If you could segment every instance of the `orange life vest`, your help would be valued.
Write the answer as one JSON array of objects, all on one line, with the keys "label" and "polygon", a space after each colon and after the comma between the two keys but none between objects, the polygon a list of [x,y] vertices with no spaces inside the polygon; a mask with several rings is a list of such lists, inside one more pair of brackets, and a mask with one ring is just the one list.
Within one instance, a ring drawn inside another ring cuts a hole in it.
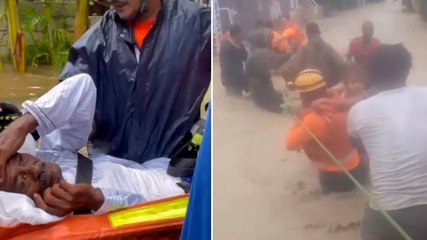
[{"label": "orange life vest", "polygon": [[[304,127],[310,129],[320,141],[334,156],[340,160],[347,170],[351,170],[357,167],[360,161],[358,151],[353,147],[351,145],[347,131],[347,117],[348,113],[332,109],[324,114],[319,114],[313,108],[308,108],[301,114],[300,118],[304,126],[303,128],[299,122],[295,122],[289,131],[286,142],[286,148],[291,150],[302,149],[308,157],[319,170],[330,172],[342,172],[341,168],[333,162],[333,161],[329,156],[310,135],[305,131]],[[333,98],[339,98],[339,94],[334,94]]]}]

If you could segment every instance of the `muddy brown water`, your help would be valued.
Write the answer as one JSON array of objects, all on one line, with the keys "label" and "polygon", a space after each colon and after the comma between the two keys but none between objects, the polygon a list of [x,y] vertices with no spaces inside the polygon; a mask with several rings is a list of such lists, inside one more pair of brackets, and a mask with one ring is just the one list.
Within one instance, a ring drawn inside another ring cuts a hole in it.
[{"label": "muddy brown water", "polygon": [[20,105],[23,101],[36,98],[40,96],[46,92],[55,85],[56,85],[58,81],[57,78],[59,71],[52,67],[41,67],[37,69],[31,69],[26,73],[17,73],[12,70],[11,66],[6,66],[5,72],[0,73],[0,101],[7,101],[15,104]]}]

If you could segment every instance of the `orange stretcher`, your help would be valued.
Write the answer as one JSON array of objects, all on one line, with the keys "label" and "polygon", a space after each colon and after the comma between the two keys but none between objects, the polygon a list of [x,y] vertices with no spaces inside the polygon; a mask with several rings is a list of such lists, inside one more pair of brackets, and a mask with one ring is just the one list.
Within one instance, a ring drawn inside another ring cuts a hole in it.
[{"label": "orange stretcher", "polygon": [[74,240],[93,239],[122,239],[131,240],[135,239],[154,240],[179,240],[182,227],[188,204],[188,194],[184,194],[176,197],[153,201],[123,209],[100,215],[85,215],[69,216],[58,222],[41,225],[33,225],[23,224],[13,227],[0,227],[0,239],[27,240],[70,239]]}]

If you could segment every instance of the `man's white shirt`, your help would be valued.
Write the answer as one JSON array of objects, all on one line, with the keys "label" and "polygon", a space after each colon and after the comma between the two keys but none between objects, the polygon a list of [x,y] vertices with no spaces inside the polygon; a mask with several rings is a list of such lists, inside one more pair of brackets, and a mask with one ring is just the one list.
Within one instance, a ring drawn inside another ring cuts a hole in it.
[{"label": "man's white shirt", "polygon": [[427,204],[427,88],[421,87],[405,87],[381,92],[356,104],[349,112],[348,121],[348,131],[350,136],[361,140],[369,157],[370,176],[372,185],[372,191],[383,210],[395,210],[418,205]]},{"label": "man's white shirt", "polygon": [[[27,101],[23,104],[24,112],[30,112],[37,120],[39,125],[37,130],[41,137],[36,156],[43,160],[57,163],[61,167],[64,179],[68,182],[75,183],[77,164],[77,151],[86,145],[92,129],[96,100],[96,88],[90,76],[86,74],[79,74],[62,82],[35,101]],[[165,158],[157,159],[147,162],[142,165],[132,161],[117,158],[103,154],[91,157],[94,163],[92,182],[92,186],[100,188],[106,200],[97,213],[101,213],[147,201],[164,198],[185,193],[176,183],[181,180],[170,176],[165,172],[170,160]]]}]

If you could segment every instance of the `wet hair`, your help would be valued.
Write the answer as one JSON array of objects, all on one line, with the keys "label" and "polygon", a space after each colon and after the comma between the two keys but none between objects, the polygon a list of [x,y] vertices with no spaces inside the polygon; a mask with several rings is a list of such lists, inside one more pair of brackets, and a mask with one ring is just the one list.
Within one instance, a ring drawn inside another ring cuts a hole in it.
[{"label": "wet hair", "polygon": [[308,36],[319,35],[321,32],[319,27],[317,23],[313,22],[311,22],[306,25],[306,33]]},{"label": "wet hair", "polygon": [[241,33],[242,31],[241,27],[239,25],[235,24],[231,25],[231,26],[229,30],[230,34],[231,37],[235,37]]},{"label": "wet hair", "polygon": [[256,27],[259,28],[260,27],[264,27],[265,25],[264,21],[260,19],[259,19],[257,20],[256,21]]},{"label": "wet hair", "polygon": [[382,44],[375,52],[370,59],[369,72],[371,76],[371,80],[372,84],[379,85],[385,85],[386,88],[388,85],[403,84],[405,83],[411,67],[412,67],[412,57],[408,50],[404,46],[403,44]]}]

